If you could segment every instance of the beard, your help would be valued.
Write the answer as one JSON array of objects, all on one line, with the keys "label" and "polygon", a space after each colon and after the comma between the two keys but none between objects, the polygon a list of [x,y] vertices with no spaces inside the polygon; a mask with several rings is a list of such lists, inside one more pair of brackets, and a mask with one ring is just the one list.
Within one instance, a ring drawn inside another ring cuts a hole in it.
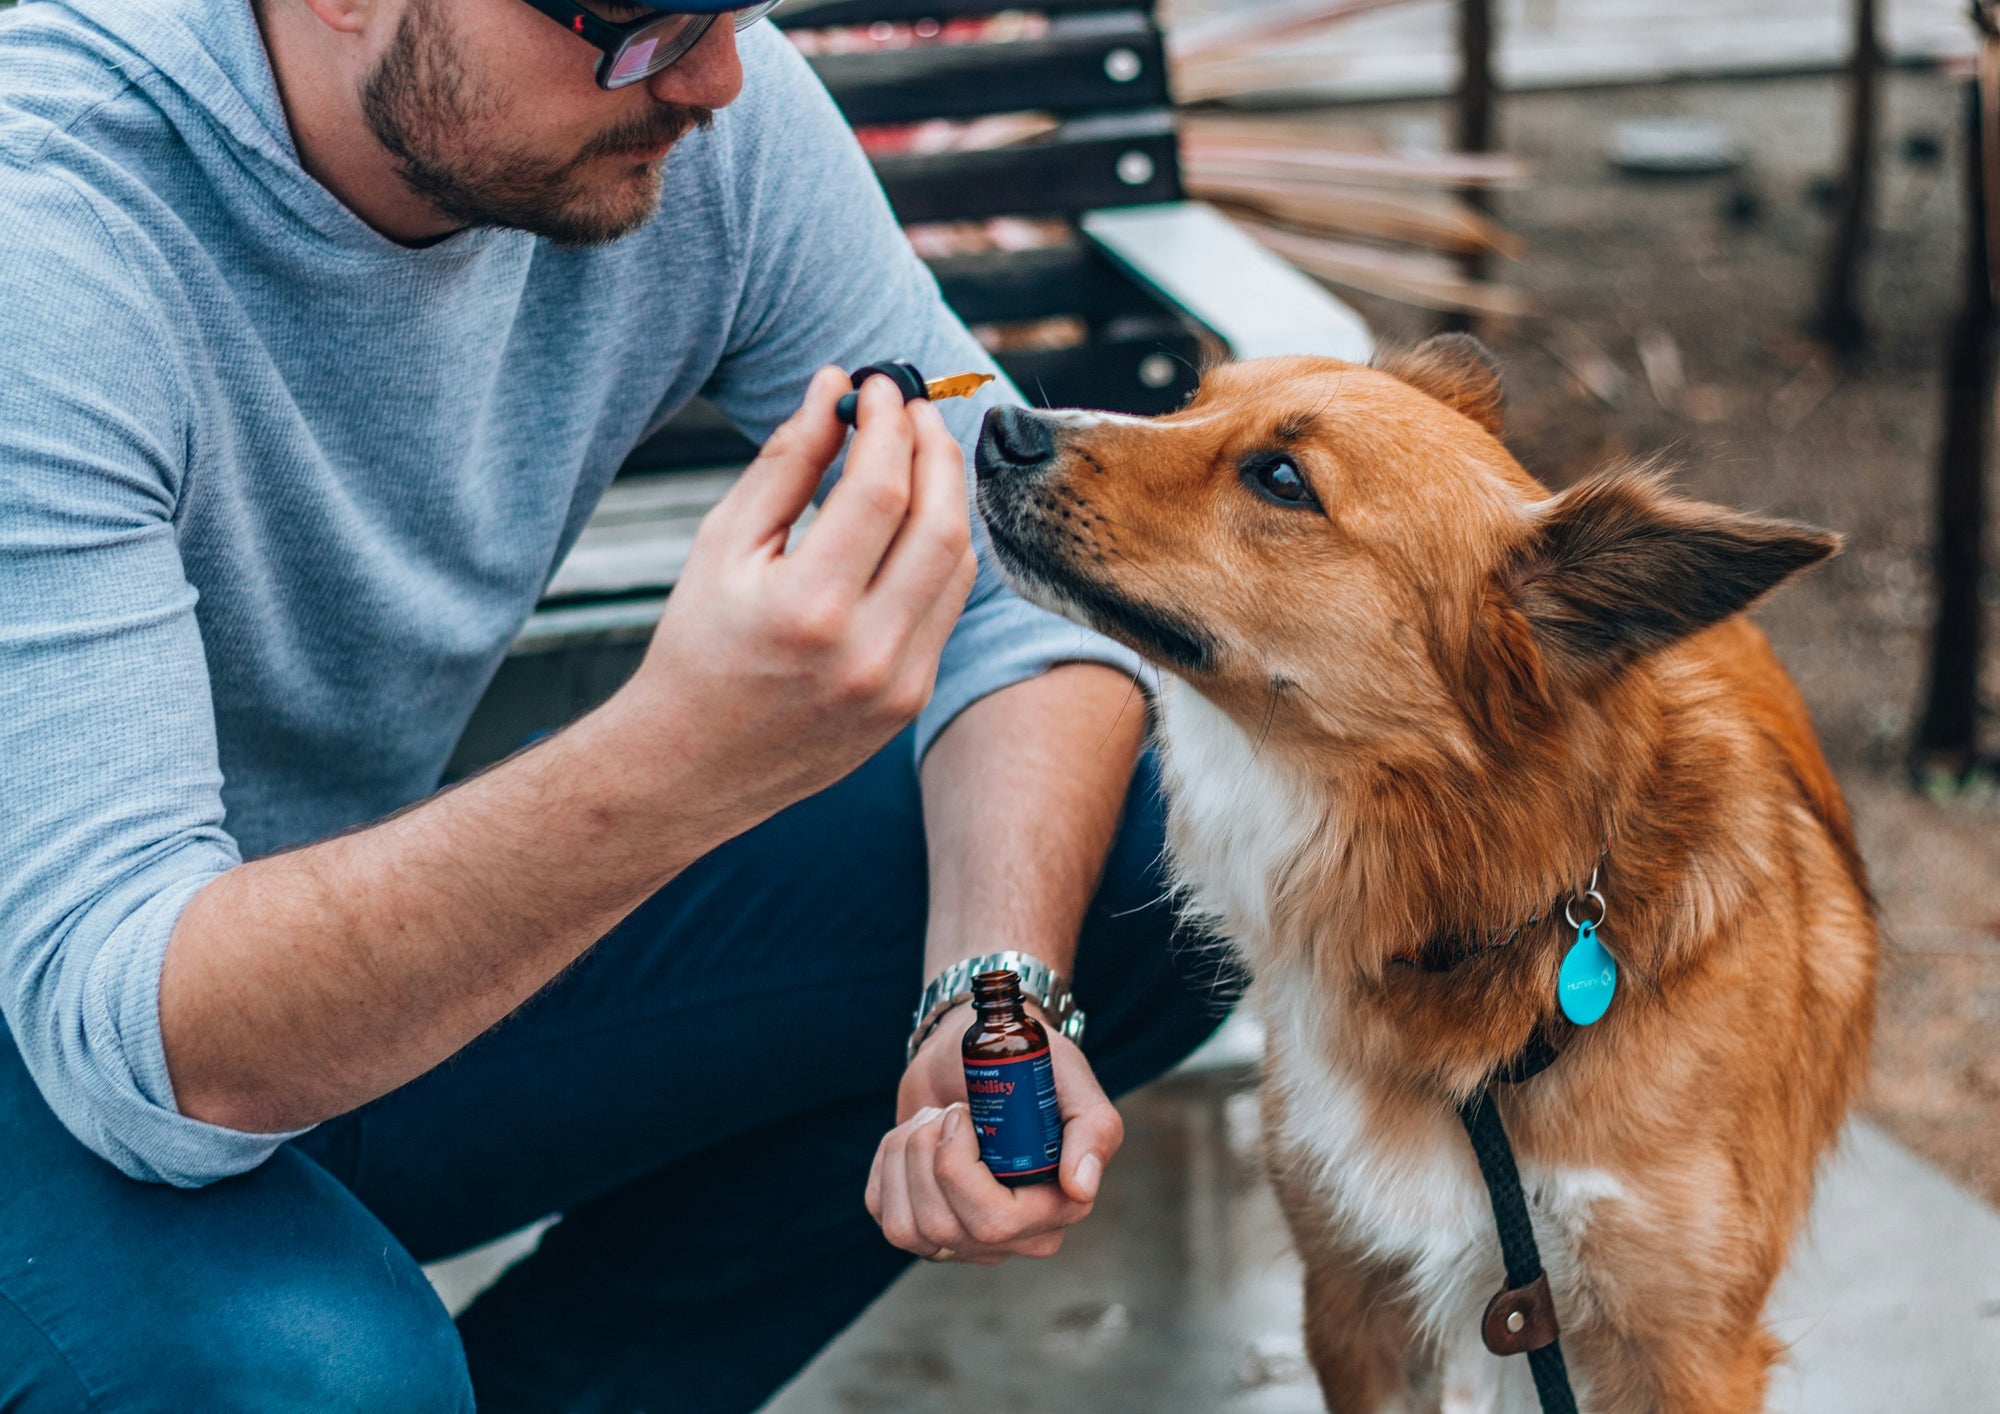
[{"label": "beard", "polygon": [[631,157],[630,149],[661,147],[713,122],[712,109],[665,103],[597,135],[572,156],[552,157],[527,150],[500,137],[508,118],[490,90],[470,74],[436,0],[412,0],[388,50],[361,89],[362,113],[376,139],[396,158],[403,181],[448,219],[469,227],[498,227],[522,230],[565,246],[597,246],[616,241],[643,226],[659,210],[663,163]]}]

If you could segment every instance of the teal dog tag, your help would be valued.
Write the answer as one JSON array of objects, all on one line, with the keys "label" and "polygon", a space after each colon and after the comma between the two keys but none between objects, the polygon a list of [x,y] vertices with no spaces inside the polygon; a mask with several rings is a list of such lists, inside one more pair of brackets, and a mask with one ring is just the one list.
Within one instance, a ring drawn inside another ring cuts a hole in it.
[{"label": "teal dog tag", "polygon": [[1617,979],[1617,963],[1597,938],[1597,924],[1587,922],[1579,925],[1577,939],[1561,963],[1558,987],[1559,1003],[1566,1018],[1581,1027],[1598,1021],[1606,1012],[1615,994]]}]

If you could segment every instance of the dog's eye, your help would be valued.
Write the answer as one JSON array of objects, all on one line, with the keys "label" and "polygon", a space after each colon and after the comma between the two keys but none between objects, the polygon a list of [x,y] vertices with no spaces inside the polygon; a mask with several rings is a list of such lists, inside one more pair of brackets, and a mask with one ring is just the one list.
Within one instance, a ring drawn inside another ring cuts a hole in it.
[{"label": "dog's eye", "polygon": [[1267,499],[1286,505],[1305,506],[1314,504],[1314,497],[1310,487],[1295,463],[1288,455],[1265,455],[1248,459],[1242,467],[1243,478],[1254,490]]}]

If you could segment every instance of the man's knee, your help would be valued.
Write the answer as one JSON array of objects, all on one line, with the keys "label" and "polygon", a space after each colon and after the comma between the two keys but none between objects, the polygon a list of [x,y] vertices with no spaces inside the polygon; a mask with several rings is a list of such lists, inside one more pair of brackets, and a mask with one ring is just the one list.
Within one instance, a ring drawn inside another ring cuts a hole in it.
[{"label": "man's knee", "polygon": [[245,1270],[239,1280],[193,1284],[180,1291],[134,1286],[36,1310],[0,1294],[0,1408],[31,1413],[88,1410],[109,1414],[265,1414],[276,1409],[306,1414],[454,1414],[474,1408],[463,1351],[449,1316],[407,1256],[374,1261],[374,1277],[296,1268],[284,1272]]},{"label": "man's knee", "polygon": [[266,1414],[274,1409],[313,1414],[454,1414],[474,1408],[463,1352],[451,1319],[407,1255],[394,1251],[355,1257],[350,1271],[332,1273],[304,1264],[279,1270],[245,1268],[237,1279],[193,1280],[176,1290],[147,1282],[48,1303],[39,1312],[0,1293],[0,1407],[28,1414],[86,1409],[108,1414],[180,1414],[197,1409],[214,1414]]},{"label": "man's knee", "polygon": [[92,1331],[51,1329],[0,1297],[0,1408],[27,1414],[74,1414],[81,1409],[113,1414],[180,1414],[197,1409],[214,1414],[264,1414],[277,1409],[307,1414],[454,1414],[474,1408],[463,1353],[450,1318],[432,1296],[429,1311],[401,1299],[360,1305],[304,1282],[285,1290],[254,1282],[209,1302],[178,1299],[173,1293],[103,1293],[104,1320]]},{"label": "man's knee", "polygon": [[424,1414],[473,1408],[463,1353],[449,1317],[416,1264],[385,1228],[324,1170],[289,1148],[248,1174],[199,1190],[176,1190],[124,1179],[67,1135],[40,1101],[17,1059],[0,1052],[0,1192],[7,1196],[0,1231],[0,1410],[183,1414],[187,1411],[409,1411]]},{"label": "man's knee", "polygon": [[462,1345],[448,1313],[408,1256],[392,1251],[375,1262],[372,1274],[361,1267],[329,1280],[320,1272],[295,1272],[284,1278],[253,1282],[227,1295],[216,1312],[170,1323],[158,1342],[163,1361],[176,1349],[195,1372],[189,1395],[208,1389],[228,1391],[227,1398],[163,1404],[161,1408],[243,1411],[310,1411],[314,1414],[471,1414],[473,1399]]}]

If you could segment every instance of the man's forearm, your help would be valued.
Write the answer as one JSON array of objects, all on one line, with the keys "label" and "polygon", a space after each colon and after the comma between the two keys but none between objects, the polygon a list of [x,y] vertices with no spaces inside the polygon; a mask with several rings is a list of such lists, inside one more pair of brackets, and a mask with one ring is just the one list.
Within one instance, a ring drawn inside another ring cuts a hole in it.
[{"label": "man's forearm", "polygon": [[922,772],[931,897],[925,968],[928,976],[973,953],[1009,948],[1030,952],[1072,976],[1076,941],[1117,827],[1145,726],[1146,702],[1129,677],[1095,664],[1071,664],[986,697],[961,713],[927,753]]},{"label": "man's forearm", "polygon": [[175,1097],[183,1114],[233,1128],[264,1132],[304,1127],[343,1112],[429,1070],[520,1004],[686,864],[742,826],[698,802],[725,794],[632,767],[632,735],[613,704],[531,751],[371,828],[241,866],[209,883],[186,908],[171,939],[161,977],[160,1019]]},{"label": "man's forearm", "polygon": [[[175,1100],[183,1114],[256,1133],[303,1127],[351,1109],[429,1070],[520,1004],[688,863],[746,828],[848,774],[918,714],[973,576],[961,454],[930,403],[905,404],[888,379],[869,379],[852,443],[834,410],[849,380],[830,367],[815,374],[801,410],[779,428],[698,530],[679,582],[636,674],[610,701],[552,740],[472,781],[370,829],[232,870],[203,887],[178,919],[160,976],[160,1027]],[[795,524],[843,443],[847,470],[801,543],[787,550]]]},{"label": "man's forearm", "polygon": [[[961,712],[926,753],[921,778],[931,883],[925,971],[932,974],[970,955],[997,949],[1025,950],[1073,977],[1077,940],[1115,837],[1145,725],[1145,702],[1129,678],[1099,665],[1074,663],[993,694]],[[1106,1167],[1122,1143],[1123,1123],[1076,1045],[1052,1033],[1051,1055],[1063,1120],[1063,1157],[1058,1183],[1006,1189],[982,1166],[965,1107],[968,1096],[958,1048],[966,1020],[962,1011],[949,1015],[905,1070],[897,1096],[898,1125],[882,1140],[865,1199],[892,1244],[927,1257],[987,1262],[1017,1255],[1047,1257],[1061,1246],[1063,1229],[1088,1214]]]}]

